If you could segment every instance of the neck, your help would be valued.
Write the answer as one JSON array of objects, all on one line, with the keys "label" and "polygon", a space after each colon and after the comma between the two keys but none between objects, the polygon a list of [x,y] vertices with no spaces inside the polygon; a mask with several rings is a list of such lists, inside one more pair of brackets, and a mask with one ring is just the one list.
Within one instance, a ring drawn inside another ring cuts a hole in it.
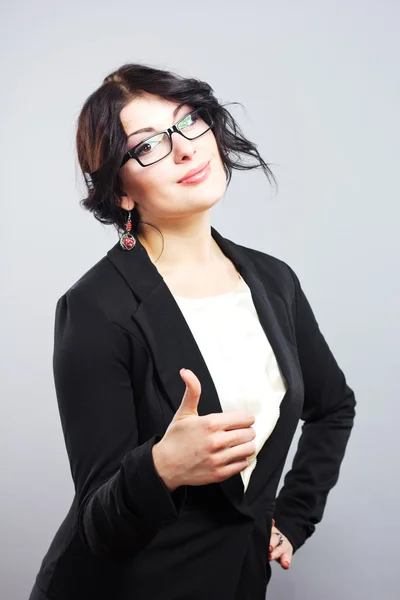
[{"label": "neck", "polygon": [[141,229],[137,237],[147,251],[150,258],[163,272],[173,271],[178,268],[189,269],[207,269],[223,256],[211,233],[209,211],[173,222],[153,223],[160,230],[164,239],[165,246],[158,230],[141,221]]}]

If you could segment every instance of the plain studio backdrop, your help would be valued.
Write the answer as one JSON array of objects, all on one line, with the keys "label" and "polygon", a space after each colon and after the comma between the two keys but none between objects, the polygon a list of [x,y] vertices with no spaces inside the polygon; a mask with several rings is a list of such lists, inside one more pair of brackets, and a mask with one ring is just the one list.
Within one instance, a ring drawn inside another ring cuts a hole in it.
[{"label": "plain studio backdrop", "polygon": [[[400,6],[393,0],[291,1],[203,2],[63,2],[2,2],[1,15],[1,255],[2,277],[1,313],[1,523],[0,596],[5,600],[26,600],[42,559],[73,498],[73,487],[58,414],[52,371],[54,313],[57,299],[119,240],[114,228],[103,226],[78,205],[85,192],[77,168],[74,146],[76,119],[83,102],[112,70],[127,62],[139,62],[207,80],[220,100],[242,102],[231,110],[277,176],[279,187],[276,194],[261,171],[236,172],[224,198],[212,210],[212,223],[226,238],[284,259],[298,274],[322,331],[357,398],[357,415],[337,486],[330,492],[323,520],[295,557],[288,572],[275,562],[267,596],[273,600],[352,600],[355,594],[365,600],[399,598],[399,369],[399,187],[400,141],[399,110]],[[283,472],[289,470],[300,431],[301,421]]]}]

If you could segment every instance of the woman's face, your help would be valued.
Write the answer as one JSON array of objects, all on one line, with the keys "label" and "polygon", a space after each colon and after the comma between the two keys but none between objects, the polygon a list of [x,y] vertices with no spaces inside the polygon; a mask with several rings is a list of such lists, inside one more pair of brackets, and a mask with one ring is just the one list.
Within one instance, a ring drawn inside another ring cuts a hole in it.
[{"label": "woman's face", "polygon": [[[155,225],[168,221],[185,218],[207,210],[217,203],[226,191],[226,176],[213,131],[211,129],[195,140],[189,140],[175,132],[172,136],[173,148],[170,154],[158,162],[145,167],[141,166],[135,159],[128,160],[120,171],[123,190],[127,196],[121,196],[121,206],[127,210],[132,210],[135,205],[142,220]],[[128,136],[127,151],[150,136],[170,127],[194,109],[189,105],[182,106],[174,113],[179,104],[151,94],[145,94],[133,100],[123,108],[120,114],[121,122]],[[200,181],[192,184],[178,183],[188,172],[209,161],[209,175]],[[131,134],[142,128],[152,128],[153,131]]]}]

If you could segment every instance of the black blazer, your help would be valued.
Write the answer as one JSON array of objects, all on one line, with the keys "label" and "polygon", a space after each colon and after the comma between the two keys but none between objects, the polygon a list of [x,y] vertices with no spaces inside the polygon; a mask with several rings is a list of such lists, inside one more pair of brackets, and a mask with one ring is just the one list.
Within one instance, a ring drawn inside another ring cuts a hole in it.
[{"label": "black blazer", "polygon": [[[355,399],[321,332],[295,273],[286,263],[265,253],[233,243],[211,228],[212,236],[249,285],[260,322],[272,346],[287,385],[277,425],[259,453],[246,493],[240,473],[222,482],[201,486],[182,486],[170,494],[154,467],[151,447],[161,439],[182,400],[185,386],[178,372],[183,366],[197,374],[202,386],[198,415],[222,412],[215,386],[194,338],[170,290],[138,239],[132,251],[124,251],[118,243],[58,300],[56,311],[54,351],[54,375],[58,404],[76,493],[68,514],[54,538],[40,568],[30,600],[263,600],[271,573],[268,552],[272,516],[297,551],[321,520],[329,491],[336,483],[355,415]],[[305,423],[291,470],[286,475],[283,489],[275,496],[284,464],[299,418]]]}]

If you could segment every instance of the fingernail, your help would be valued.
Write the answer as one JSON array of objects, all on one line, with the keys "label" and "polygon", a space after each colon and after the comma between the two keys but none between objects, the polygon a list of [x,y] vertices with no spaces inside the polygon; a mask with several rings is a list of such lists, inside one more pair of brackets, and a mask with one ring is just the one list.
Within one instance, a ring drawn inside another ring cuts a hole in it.
[{"label": "fingernail", "polygon": [[285,563],[284,563],[287,568],[289,567],[289,562],[285,561]]},{"label": "fingernail", "polygon": [[273,548],[272,546],[269,546],[269,551],[272,552]]}]

